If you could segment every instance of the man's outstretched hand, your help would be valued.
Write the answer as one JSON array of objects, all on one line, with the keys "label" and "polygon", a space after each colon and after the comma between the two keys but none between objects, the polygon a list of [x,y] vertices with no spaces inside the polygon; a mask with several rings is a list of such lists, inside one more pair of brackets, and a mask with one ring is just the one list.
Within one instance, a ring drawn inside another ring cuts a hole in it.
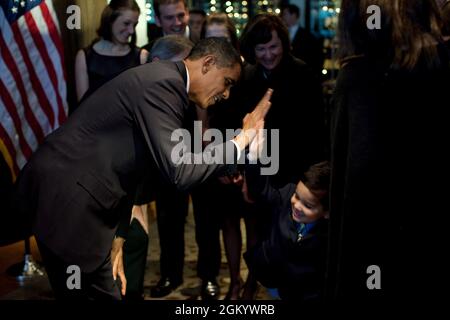
[{"label": "man's outstretched hand", "polygon": [[264,96],[252,112],[246,115],[243,120],[243,124],[242,131],[239,135],[235,137],[235,141],[239,146],[241,151],[245,149],[254,139],[259,129],[264,129],[264,119],[269,110],[271,106],[270,100],[272,96],[273,91],[272,89],[268,89]]}]

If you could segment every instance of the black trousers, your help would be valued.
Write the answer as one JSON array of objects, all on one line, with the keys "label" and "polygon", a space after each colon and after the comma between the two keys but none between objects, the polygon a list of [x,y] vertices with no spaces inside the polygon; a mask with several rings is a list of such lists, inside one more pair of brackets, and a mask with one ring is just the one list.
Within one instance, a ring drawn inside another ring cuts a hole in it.
[{"label": "black trousers", "polygon": [[129,227],[128,235],[123,248],[123,254],[125,274],[127,281],[126,296],[125,294],[124,299],[141,299],[143,296],[143,287],[147,257],[149,238],[138,219],[133,219]]},{"label": "black trousers", "polygon": [[198,248],[198,252],[197,273],[199,278],[206,281],[216,279],[220,271],[221,257],[220,234],[220,216],[217,211],[217,207],[222,204],[216,201],[217,196],[215,192],[219,191],[217,187],[218,183],[216,179],[212,179],[200,185],[193,190],[191,194],[193,202],[195,224],[196,240]]},{"label": "black trousers", "polygon": [[170,186],[166,184],[161,184],[161,186],[156,192],[157,223],[160,242],[160,267],[161,277],[165,278],[169,278],[174,282],[183,282],[184,255],[184,249],[185,245],[184,238],[184,232],[186,217],[188,213],[188,193],[178,191],[174,186]]},{"label": "black trousers", "polygon": [[48,277],[56,299],[61,300],[120,300],[121,298],[119,287],[114,280],[112,274],[112,268],[110,256],[94,271],[90,273],[80,272],[80,288],[69,289],[74,282],[70,280],[76,275],[72,268],[73,264],[68,263],[62,260],[46,246],[38,240],[38,245]]}]

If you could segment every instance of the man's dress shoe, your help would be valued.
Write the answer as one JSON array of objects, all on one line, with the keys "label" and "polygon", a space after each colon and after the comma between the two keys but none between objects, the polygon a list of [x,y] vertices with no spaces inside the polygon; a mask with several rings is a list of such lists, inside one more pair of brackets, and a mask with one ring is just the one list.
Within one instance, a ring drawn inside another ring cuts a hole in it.
[{"label": "man's dress shoe", "polygon": [[219,296],[220,291],[220,287],[215,280],[213,281],[203,281],[202,284],[202,288],[201,292],[202,300],[217,300]]},{"label": "man's dress shoe", "polygon": [[182,281],[177,281],[175,282],[168,278],[161,278],[156,285],[150,289],[150,296],[154,298],[160,298],[168,295],[180,285],[181,285]]}]

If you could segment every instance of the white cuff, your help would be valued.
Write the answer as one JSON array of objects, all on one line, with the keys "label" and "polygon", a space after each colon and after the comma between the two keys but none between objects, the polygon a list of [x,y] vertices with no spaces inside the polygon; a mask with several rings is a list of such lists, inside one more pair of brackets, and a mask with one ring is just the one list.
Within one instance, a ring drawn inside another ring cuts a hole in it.
[{"label": "white cuff", "polygon": [[252,162],[253,162],[257,161],[258,157],[258,156],[251,152],[250,151],[247,155],[247,159]]}]

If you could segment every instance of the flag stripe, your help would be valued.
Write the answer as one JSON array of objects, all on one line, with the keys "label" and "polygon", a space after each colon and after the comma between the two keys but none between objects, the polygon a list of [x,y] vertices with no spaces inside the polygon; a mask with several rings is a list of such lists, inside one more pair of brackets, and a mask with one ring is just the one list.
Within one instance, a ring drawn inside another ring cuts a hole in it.
[{"label": "flag stripe", "polygon": [[[18,48],[16,40],[13,35],[13,31],[8,24],[4,24],[2,29],[2,33],[4,40],[8,45],[8,47],[4,48],[5,56],[4,58],[10,57],[16,63],[9,65],[5,59],[4,67],[8,67],[13,74],[16,67],[18,71],[14,75],[14,77],[20,78],[26,90],[19,92],[23,97],[18,97],[19,84],[11,77],[6,76],[10,74],[9,71],[4,71],[0,77],[4,79],[5,84],[13,97],[20,115],[20,119],[25,122],[21,126],[26,125],[25,116],[23,115],[24,111],[23,111],[27,105],[31,106],[31,111],[34,115],[41,129],[45,132],[48,132],[53,128],[41,109],[35,93],[32,88],[32,84],[29,78],[28,69],[24,62],[24,58]],[[32,147],[36,142],[28,141]],[[35,131],[36,136],[37,138],[39,133]],[[14,32],[19,36],[21,35],[17,32]],[[28,56],[27,51],[24,55]],[[23,92],[27,92],[24,96]],[[29,125],[33,125],[31,121]],[[0,14],[2,15],[3,11]]]},{"label": "flag stripe", "polygon": [[0,100],[0,112],[2,119],[1,125],[5,131],[5,133],[11,142],[13,146],[15,152],[15,156],[14,160],[19,167],[22,167],[27,161],[24,155],[21,150],[19,142],[19,136],[14,128],[13,119],[9,115],[6,110],[6,108],[1,98]]},{"label": "flag stripe", "polygon": [[[41,129],[45,132],[51,131],[52,127],[48,119],[44,114],[40,107],[40,104],[33,89],[29,76],[28,70],[13,34],[14,31],[11,29],[9,24],[3,24],[2,28],[2,32],[7,48],[8,56],[12,57],[19,72],[14,75],[21,79],[25,87],[26,96],[22,95],[21,99],[18,94],[18,85],[14,79],[10,76],[10,72],[4,69],[0,77],[4,79],[4,83],[10,92],[17,106],[17,108],[20,118],[24,122],[22,126],[28,125],[24,118],[24,107],[27,101]],[[38,145],[38,141],[36,139],[30,140],[28,142],[33,150]],[[14,68],[14,65],[9,66],[6,61],[2,66],[5,68],[9,67],[11,72]],[[23,130],[27,133],[30,134],[28,126]],[[2,16],[4,11],[0,11],[0,19]],[[26,43],[27,42],[33,41],[25,38]],[[27,50],[24,55],[29,56]],[[37,52],[36,56],[40,56]],[[31,57],[36,60],[32,55]]]},{"label": "flag stripe", "polygon": [[15,150],[10,139],[6,133],[6,131],[0,123],[0,152],[3,156],[7,164],[10,168],[13,181],[15,181],[16,177],[17,176],[19,172],[19,168],[16,162],[15,163],[16,155]]},{"label": "flag stripe", "polygon": [[39,30],[32,15],[30,14],[25,14],[24,17],[27,25],[33,37],[35,43],[42,58],[50,76],[51,81],[53,86],[53,88],[56,92],[57,101],[58,107],[58,112],[64,112],[64,106],[63,108],[62,98],[58,90],[58,81],[54,65],[51,60],[49,54],[45,48],[46,47]]},{"label": "flag stripe", "polygon": [[59,53],[59,55],[61,66],[64,66],[64,54],[63,49],[62,42],[59,36],[59,30],[56,25],[53,18],[54,18],[50,13],[46,3],[44,3],[40,6],[42,14],[42,15],[47,24],[50,36],[52,39]]},{"label": "flag stripe", "polygon": [[[45,93],[51,105],[52,113],[55,119],[57,118],[57,96],[53,89],[53,87],[46,67],[34,42],[32,35],[28,29],[24,19],[20,19],[17,23],[13,25],[14,33],[16,33],[15,29],[16,30],[20,30],[20,34],[26,46],[24,55],[33,61],[33,67],[35,71],[39,78],[39,82],[44,89],[44,93]],[[46,133],[50,132],[54,128],[58,126],[55,120],[56,126],[52,126],[45,129]],[[39,113],[40,106],[38,102],[34,105],[35,109],[35,112]],[[22,71],[26,73],[28,72],[26,69]]]},{"label": "flag stripe", "polygon": [[61,32],[55,10],[54,9],[53,2],[51,1],[47,2],[44,2],[43,5],[46,8],[43,10],[47,10],[52,18],[52,22],[53,21],[57,31],[56,35],[58,38],[58,40],[61,44],[61,48],[62,50],[60,51],[61,57],[64,57],[64,53],[63,46],[61,40]]},{"label": "flag stripe", "polygon": [[[29,73],[30,78],[29,79],[34,90],[37,95],[39,102],[39,106],[36,107],[42,107],[42,108],[46,116],[49,121],[51,129],[55,127],[55,116],[51,105],[49,100],[46,95],[44,90],[41,84],[41,80],[37,77],[36,73],[35,68],[31,62],[30,58],[27,52],[27,48],[17,25],[18,24],[12,25],[13,34],[26,66]],[[40,73],[41,78],[44,76]]]},{"label": "flag stripe", "polygon": [[41,10],[33,10],[31,13],[38,28],[42,34],[48,34],[51,36],[43,38],[47,51],[50,56],[55,56],[59,58],[58,63],[52,63],[56,70],[57,82],[57,88],[60,98],[62,96],[61,105],[58,104],[58,115],[59,123],[63,123],[66,118],[67,105],[64,103],[66,95],[65,74],[63,66],[64,66],[63,51],[61,40],[59,39],[58,34],[51,16],[48,12],[48,9],[45,3],[38,8]]},{"label": "flag stripe", "polygon": [[[45,2],[41,7],[42,14],[46,21],[47,21],[49,33],[59,53],[59,56],[61,63],[60,65],[62,69],[61,74],[57,74],[62,76],[58,79],[59,89],[63,98],[67,96],[66,80],[67,78],[65,67],[64,69],[65,64],[63,44],[61,38],[58,20],[55,13],[53,6],[53,2]],[[68,111],[68,107],[67,100],[65,99],[63,100],[64,106],[64,112],[59,114],[59,118],[60,124],[64,122],[67,118]]]},{"label": "flag stripe", "polygon": [[[13,109],[14,113],[18,114],[15,109],[23,106],[24,115],[35,136],[38,143],[42,142],[44,138],[43,131],[38,122],[30,107],[24,85],[18,69],[15,62],[10,53],[4,41],[3,37],[0,36],[0,52],[6,64],[10,68],[11,74],[15,83],[11,83],[11,85],[16,85],[18,90],[20,94],[20,99],[17,98],[13,100],[9,94],[5,96],[11,98],[10,105],[5,101],[6,105],[11,108],[10,115]],[[7,76],[8,70],[7,68],[1,73],[0,78]],[[17,126],[21,127],[21,117],[17,116],[19,122],[18,122]],[[2,85],[9,83],[7,82],[4,84],[2,81]],[[24,154],[28,156],[28,152]],[[5,93],[6,91],[6,86],[5,87]],[[21,101],[23,103],[18,103]]]},{"label": "flag stripe", "polygon": [[[13,120],[10,116],[6,110],[5,104],[1,98],[0,100],[0,115],[2,122],[0,125],[4,131],[0,140],[5,141],[5,146],[6,150],[11,150],[7,153],[12,156],[14,161],[14,165],[19,168],[26,164],[27,161],[21,149],[19,139],[20,141],[20,137],[14,128],[14,124]],[[3,137],[6,137],[9,141],[4,140]],[[11,169],[14,170],[13,166],[10,166]]]},{"label": "flag stripe", "polygon": [[27,158],[31,156],[32,151],[25,138],[21,125],[20,118],[17,113],[14,103],[2,80],[0,78],[0,91],[2,94],[1,96],[4,101],[6,107],[14,123],[15,129],[19,136],[19,140],[20,146],[24,154]]}]

